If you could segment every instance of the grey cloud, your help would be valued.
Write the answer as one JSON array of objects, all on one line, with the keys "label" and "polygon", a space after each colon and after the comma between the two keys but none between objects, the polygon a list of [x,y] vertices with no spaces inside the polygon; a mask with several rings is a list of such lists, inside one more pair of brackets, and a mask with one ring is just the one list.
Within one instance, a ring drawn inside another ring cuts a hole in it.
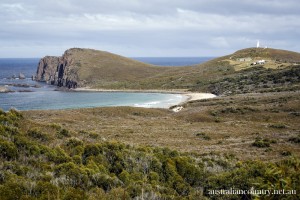
[{"label": "grey cloud", "polygon": [[[300,25],[298,21],[300,14],[297,10],[300,6],[300,0],[262,0],[258,1],[248,0],[154,0],[149,1],[135,0],[85,0],[54,0],[50,1],[42,0],[1,0],[0,5],[0,44],[2,48],[0,52],[1,57],[10,56],[8,57],[18,56],[22,49],[26,49],[23,55],[34,56],[43,56],[44,52],[53,52],[57,51],[56,55],[62,53],[64,49],[76,46],[83,47],[97,48],[123,54],[127,56],[155,56],[160,55],[173,56],[222,55],[244,47],[254,46],[256,40],[260,38],[265,45],[299,51],[300,48],[296,45],[299,41]],[[43,49],[38,55],[33,48]],[[14,51],[18,53],[14,55]]]}]

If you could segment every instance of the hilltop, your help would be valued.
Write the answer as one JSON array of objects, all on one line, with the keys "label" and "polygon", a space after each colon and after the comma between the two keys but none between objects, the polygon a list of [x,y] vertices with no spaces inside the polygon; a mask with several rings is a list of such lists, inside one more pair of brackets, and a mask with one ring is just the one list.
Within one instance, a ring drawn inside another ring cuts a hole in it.
[{"label": "hilltop", "polygon": [[57,57],[47,56],[41,59],[39,63],[36,76],[36,80],[48,82],[49,84],[72,88],[89,86],[90,87],[104,87],[107,85],[117,84],[121,82],[131,82],[152,76],[153,74],[160,73],[167,70],[169,68],[161,68],[121,56],[107,52],[90,49],[71,48],[73,49],[66,50],[62,57]]},{"label": "hilltop", "polygon": [[[193,66],[177,67],[161,67],[148,64],[107,52],[89,49],[72,48],[66,51],[62,57],[45,57],[41,59],[37,71],[36,80],[43,81],[61,87],[75,88],[80,87],[86,87],[102,89],[158,89],[162,90],[177,89],[181,89],[193,91],[210,92],[217,94],[227,93],[225,94],[250,92],[256,89],[253,85],[264,85],[263,87],[272,89],[280,87],[286,83],[298,84],[299,80],[297,78],[299,71],[300,53],[275,49],[251,48],[240,50],[230,55],[220,57],[204,63]],[[241,76],[245,76],[253,80],[259,74],[265,76],[261,77],[270,82],[262,83],[262,79],[257,82],[253,82],[247,80],[240,80]],[[247,85],[246,89],[239,89],[234,86],[242,85]],[[273,75],[275,82],[271,82],[270,74]],[[280,79],[280,82],[276,81]]]}]

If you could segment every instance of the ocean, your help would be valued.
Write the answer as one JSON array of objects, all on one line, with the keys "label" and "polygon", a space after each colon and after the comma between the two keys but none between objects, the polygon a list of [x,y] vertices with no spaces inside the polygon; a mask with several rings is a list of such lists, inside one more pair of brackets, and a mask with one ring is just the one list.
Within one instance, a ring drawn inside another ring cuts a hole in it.
[{"label": "ocean", "polygon": [[[12,108],[19,110],[33,110],[62,109],[85,108],[97,107],[120,106],[149,107],[147,108],[166,108],[184,101],[187,97],[182,95],[176,94],[148,93],[109,92],[75,92],[55,91],[56,87],[39,82],[32,81],[31,76],[35,74],[40,58],[3,58],[0,61],[0,86],[6,86],[15,91],[17,91],[12,93],[0,93],[0,109],[7,111]],[[157,58],[153,57],[142,57],[138,58],[132,58],[140,61],[156,65],[165,66],[182,66],[198,64],[213,59],[209,57],[190,58],[186,57],[161,57]],[[20,73],[24,74],[26,78],[25,79],[11,78],[14,77],[18,77]]]}]

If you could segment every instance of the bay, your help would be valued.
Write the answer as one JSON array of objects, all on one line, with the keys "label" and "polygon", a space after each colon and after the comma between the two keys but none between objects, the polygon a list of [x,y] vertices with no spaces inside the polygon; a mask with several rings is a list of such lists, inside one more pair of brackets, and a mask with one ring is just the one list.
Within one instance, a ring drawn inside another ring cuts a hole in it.
[{"label": "bay", "polygon": [[[187,97],[182,95],[176,94],[154,93],[104,92],[77,92],[55,91],[56,87],[37,82],[31,80],[31,76],[35,74],[39,60],[39,58],[0,58],[0,86],[7,86],[17,92],[9,93],[0,93],[0,108],[6,111],[12,108],[20,110],[59,109],[87,108],[92,107],[125,106],[129,106],[154,108],[167,108],[173,105],[175,105],[187,99]],[[156,58],[152,57],[144,57],[142,58],[134,58],[134,59],[156,65],[167,66],[180,66],[197,64],[211,59],[211,57],[201,57],[197,58],[181,57],[160,57]],[[23,73],[26,77],[26,79],[13,79],[10,77],[14,76],[18,77],[19,73]]]}]

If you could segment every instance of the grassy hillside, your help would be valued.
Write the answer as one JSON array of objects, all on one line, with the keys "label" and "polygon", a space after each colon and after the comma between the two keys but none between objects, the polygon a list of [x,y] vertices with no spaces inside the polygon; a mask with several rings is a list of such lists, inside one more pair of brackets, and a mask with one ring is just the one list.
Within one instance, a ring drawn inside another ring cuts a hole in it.
[{"label": "grassy hillside", "polygon": [[[137,61],[107,52],[89,49],[72,48],[66,51],[60,60],[60,74],[57,79],[55,74],[49,74],[48,76],[53,78],[49,82],[61,82],[60,86],[72,86],[87,87],[105,89],[180,89],[207,92],[215,92],[215,83],[226,81],[228,79],[237,79],[243,74],[249,75],[249,68],[252,74],[257,69],[257,65],[251,65],[259,60],[266,60],[265,64],[260,66],[266,69],[273,69],[272,74],[283,74],[287,67],[290,69],[300,62],[300,53],[293,52],[282,50],[272,49],[252,48],[240,50],[232,54],[215,59],[199,65],[182,67],[163,67],[155,66]],[[230,86],[231,93],[240,93],[235,88]],[[223,91],[228,90],[228,86],[227,88],[219,90],[218,94]]]},{"label": "grassy hillside", "polygon": [[161,68],[134,60],[110,53],[108,52],[89,49],[83,49],[75,48],[66,51],[65,55],[68,59],[72,61],[73,67],[78,75],[79,79],[83,81],[87,86],[96,87],[106,87],[106,85],[112,85],[120,83],[133,82],[168,70],[168,68]]},{"label": "grassy hillside", "polygon": [[[271,73],[275,76],[279,76],[283,74],[287,71],[297,71],[299,67],[294,65],[300,62],[300,53],[274,49],[264,49],[251,48],[240,50],[230,55],[211,60],[205,63],[188,67],[173,67],[169,68],[161,67],[152,67],[148,68],[138,67],[141,71],[135,71],[134,77],[138,77],[140,73],[142,78],[135,78],[133,82],[130,78],[122,79],[114,75],[114,81],[106,82],[106,85],[99,82],[93,87],[103,87],[113,89],[182,89],[206,92],[215,92],[214,87],[216,83],[229,79],[237,79],[242,75],[249,76],[253,73],[260,73],[262,70],[257,70],[257,66],[252,66],[251,63],[261,59],[266,60],[266,64],[261,66],[264,69],[273,69]],[[239,93],[240,90],[234,87],[230,87],[233,93]],[[124,68],[124,77],[130,77],[126,68]],[[269,84],[269,87],[273,88],[282,87],[275,84]],[[241,58],[251,58],[251,61],[240,61]],[[113,74],[109,70],[104,74]],[[235,86],[240,85],[240,82],[236,81]],[[265,74],[271,71],[265,70]],[[290,83],[288,79],[286,83]],[[251,88],[251,85],[246,86]],[[244,92],[248,90],[243,90]]]},{"label": "grassy hillside", "polygon": [[232,59],[237,58],[250,57],[254,58],[269,59],[275,60],[281,62],[295,63],[300,62],[300,54],[297,52],[290,51],[277,49],[267,48],[266,49],[262,48],[246,48],[248,49],[244,49],[237,51],[232,55],[229,57],[232,57]]}]

